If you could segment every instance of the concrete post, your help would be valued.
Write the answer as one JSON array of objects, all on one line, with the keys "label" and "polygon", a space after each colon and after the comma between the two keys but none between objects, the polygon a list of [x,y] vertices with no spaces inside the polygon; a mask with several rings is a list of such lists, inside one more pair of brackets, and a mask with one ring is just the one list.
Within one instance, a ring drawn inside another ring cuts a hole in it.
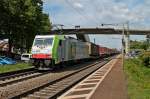
[{"label": "concrete post", "polygon": [[128,30],[127,33],[125,35],[125,53],[128,54],[130,50],[130,36]]},{"label": "concrete post", "polygon": [[130,39],[129,26],[129,22],[127,22],[127,30],[125,34],[125,54],[128,54],[130,51]]}]

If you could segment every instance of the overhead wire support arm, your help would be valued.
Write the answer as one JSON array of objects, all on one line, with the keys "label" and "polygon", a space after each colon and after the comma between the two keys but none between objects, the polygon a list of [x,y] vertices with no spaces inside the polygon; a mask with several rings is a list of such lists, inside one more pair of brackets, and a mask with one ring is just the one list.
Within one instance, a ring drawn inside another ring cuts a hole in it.
[{"label": "overhead wire support arm", "polygon": [[[56,28],[57,31],[58,29],[57,33],[59,30],[59,34],[63,34],[63,26],[65,25],[61,24],[55,24],[51,26],[54,28]],[[55,30],[51,31],[54,32],[55,32]]]}]

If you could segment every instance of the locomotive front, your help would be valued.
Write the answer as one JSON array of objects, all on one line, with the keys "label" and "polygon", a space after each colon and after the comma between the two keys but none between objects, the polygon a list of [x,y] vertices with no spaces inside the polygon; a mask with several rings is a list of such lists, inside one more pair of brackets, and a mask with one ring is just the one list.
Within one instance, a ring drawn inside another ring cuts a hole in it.
[{"label": "locomotive front", "polygon": [[35,37],[32,48],[31,53],[32,55],[31,62],[35,67],[39,69],[41,68],[42,70],[44,69],[48,69],[50,68],[48,67],[53,65],[52,56],[52,52],[53,44],[54,36],[49,36],[51,35],[47,36],[43,36],[45,35],[41,36],[39,35]]}]

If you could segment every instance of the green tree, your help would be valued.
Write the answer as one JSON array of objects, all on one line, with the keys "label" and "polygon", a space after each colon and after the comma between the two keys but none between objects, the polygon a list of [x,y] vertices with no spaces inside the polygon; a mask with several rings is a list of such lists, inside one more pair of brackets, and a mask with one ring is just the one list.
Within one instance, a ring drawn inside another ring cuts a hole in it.
[{"label": "green tree", "polygon": [[131,39],[130,44],[130,48],[133,49],[142,49],[147,50],[149,46],[148,42],[146,41],[132,41]]},{"label": "green tree", "polygon": [[13,45],[17,48],[21,48],[22,51],[24,48],[29,50],[32,44],[33,39],[36,34],[44,34],[49,32],[50,30],[51,25],[49,20],[49,16],[42,11],[43,4],[42,0],[0,0],[0,33],[6,35],[9,39],[9,44],[11,49],[11,45]]}]

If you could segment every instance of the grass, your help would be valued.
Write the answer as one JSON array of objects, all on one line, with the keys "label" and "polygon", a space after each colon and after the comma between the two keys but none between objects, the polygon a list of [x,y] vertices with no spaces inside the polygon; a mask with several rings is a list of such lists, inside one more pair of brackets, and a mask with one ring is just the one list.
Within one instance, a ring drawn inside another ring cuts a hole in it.
[{"label": "grass", "polygon": [[150,99],[150,68],[146,67],[142,65],[140,59],[129,59],[125,60],[125,67],[124,65],[126,76],[127,76],[128,84],[128,94],[130,99]]},{"label": "grass", "polygon": [[27,63],[16,63],[18,64],[10,65],[0,65],[0,73],[8,72],[13,71],[24,69],[32,67]]}]

